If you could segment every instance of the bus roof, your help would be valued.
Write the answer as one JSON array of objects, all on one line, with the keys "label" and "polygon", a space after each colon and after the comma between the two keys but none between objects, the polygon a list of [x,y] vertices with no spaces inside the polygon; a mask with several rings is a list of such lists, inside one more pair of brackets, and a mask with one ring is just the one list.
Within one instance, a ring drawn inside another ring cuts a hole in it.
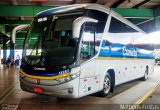
[{"label": "bus roof", "polygon": [[[76,4],[72,5],[69,5],[57,7],[46,10],[43,11],[38,13],[37,16],[45,15],[57,13],[64,12],[71,10],[74,10],[80,8],[84,8],[88,9],[88,8],[92,7],[93,9],[102,8],[102,6],[104,5],[94,4]],[[106,8],[109,13],[110,9],[111,8],[106,7],[105,6],[105,10]],[[104,10],[104,6],[103,8]]]},{"label": "bus roof", "polygon": [[70,5],[62,6],[54,8],[53,8],[46,10],[43,11],[38,13],[37,16],[40,16],[53,14],[57,13],[66,12],[71,10],[80,9],[78,8],[91,9],[98,10],[109,14],[111,12],[113,16],[114,15],[116,16],[126,23],[133,27],[137,30],[141,32],[146,33],[138,27],[132,23],[116,12],[112,10],[112,12],[111,9],[108,7],[103,5],[95,4],[73,4],[75,5]]}]

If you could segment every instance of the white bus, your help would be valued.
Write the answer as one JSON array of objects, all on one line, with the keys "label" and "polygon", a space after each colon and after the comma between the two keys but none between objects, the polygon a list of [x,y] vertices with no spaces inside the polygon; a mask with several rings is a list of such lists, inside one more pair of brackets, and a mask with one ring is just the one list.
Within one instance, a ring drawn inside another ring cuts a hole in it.
[{"label": "white bus", "polygon": [[101,96],[105,96],[114,89],[114,86],[136,79],[141,78],[145,81],[147,79],[149,74],[153,72],[154,63],[154,59],[153,52],[141,48],[137,48],[134,44],[134,37],[140,36],[146,36],[145,32],[144,32],[136,26],[109,8],[101,5],[95,4],[74,4],[76,5],[63,6],[43,11],[37,14],[32,23],[25,40],[22,59],[22,63],[20,73],[20,85],[22,90],[29,92],[41,94],[49,94],[57,97],[66,98],[77,98],[85,96],[93,93],[97,93]]}]

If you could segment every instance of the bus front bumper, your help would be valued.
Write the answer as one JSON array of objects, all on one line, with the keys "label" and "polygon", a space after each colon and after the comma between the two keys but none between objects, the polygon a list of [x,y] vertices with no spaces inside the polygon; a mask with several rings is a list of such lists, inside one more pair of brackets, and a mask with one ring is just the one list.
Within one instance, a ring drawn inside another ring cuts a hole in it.
[{"label": "bus front bumper", "polygon": [[[79,98],[78,91],[79,81],[79,77],[76,78],[68,82],[63,83],[55,85],[44,85],[31,83],[25,80],[20,76],[20,86],[22,90],[33,93],[42,94],[51,95],[62,98]],[[35,91],[35,88],[39,88],[42,90],[39,92]]]}]

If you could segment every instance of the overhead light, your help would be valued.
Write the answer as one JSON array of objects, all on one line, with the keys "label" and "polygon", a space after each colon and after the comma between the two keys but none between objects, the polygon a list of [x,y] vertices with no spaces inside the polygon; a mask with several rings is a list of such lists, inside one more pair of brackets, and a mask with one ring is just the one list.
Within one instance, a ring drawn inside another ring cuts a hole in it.
[{"label": "overhead light", "polygon": [[9,40],[5,43],[7,44],[11,41]]}]

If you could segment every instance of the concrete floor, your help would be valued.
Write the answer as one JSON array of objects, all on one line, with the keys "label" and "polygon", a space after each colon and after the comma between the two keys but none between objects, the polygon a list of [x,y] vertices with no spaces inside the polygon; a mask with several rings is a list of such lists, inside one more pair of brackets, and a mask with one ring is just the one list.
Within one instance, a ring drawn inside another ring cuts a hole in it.
[{"label": "concrete floor", "polygon": [[[153,104],[157,105],[158,103],[159,107],[159,110],[160,110],[160,85],[159,87],[150,97],[145,100],[143,104]],[[160,66],[158,66],[155,68],[155,72],[154,75],[152,75],[150,79],[147,81],[158,82],[156,83],[160,84]]]},{"label": "concrete floor", "polygon": [[[112,110],[112,109],[116,110],[120,109],[120,105],[112,102],[115,97],[120,96],[121,93],[122,95],[126,91],[132,88],[132,89],[136,86],[145,82],[138,80],[132,81],[128,83],[120,85],[116,87],[114,93],[112,93],[108,96],[103,98],[94,96],[88,96],[78,99],[75,100],[59,99],[55,97],[40,95],[24,92],[20,89],[19,85],[18,74],[16,69],[14,68],[7,69],[1,65],[0,68],[0,110],[2,109],[3,110]],[[159,77],[160,79],[160,74],[159,69],[160,71],[160,66],[157,66],[156,65],[154,74],[151,76],[149,78],[145,83],[155,82],[160,84],[160,82]],[[149,97],[144,104],[146,103],[147,104],[152,102],[152,100],[149,100]],[[157,90],[158,92],[157,91],[158,96],[160,94],[160,90],[158,88]],[[156,101],[160,102],[160,100],[158,99],[154,101]],[[124,98],[121,95],[122,99]],[[137,93],[139,92],[137,89]]]},{"label": "concrete floor", "polygon": [[144,104],[156,104],[160,105],[160,86],[153,94],[144,101]]}]

